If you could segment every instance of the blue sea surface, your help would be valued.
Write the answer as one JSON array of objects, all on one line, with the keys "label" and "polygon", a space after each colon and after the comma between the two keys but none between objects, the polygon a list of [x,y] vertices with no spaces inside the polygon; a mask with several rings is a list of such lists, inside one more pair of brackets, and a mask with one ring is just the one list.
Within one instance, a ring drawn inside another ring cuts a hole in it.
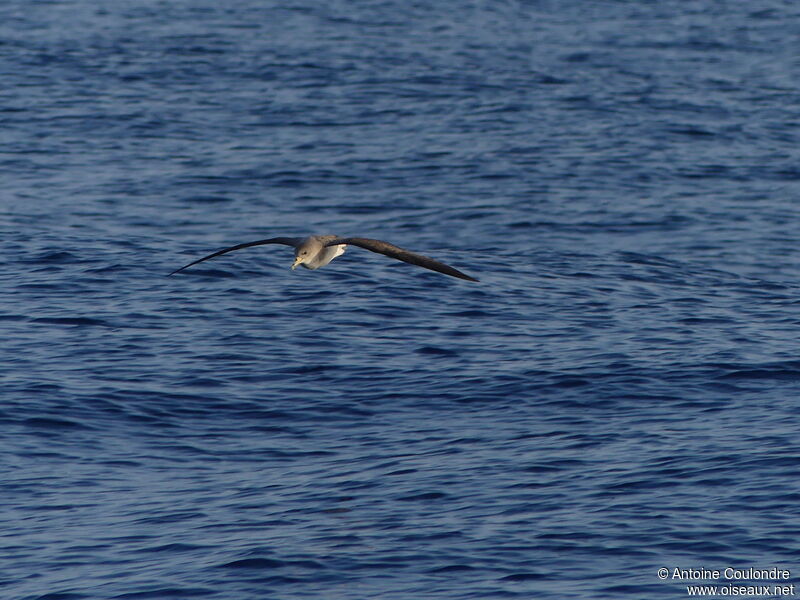
[{"label": "blue sea surface", "polygon": [[[702,580],[706,585],[800,583],[800,66],[797,51],[800,4],[779,0],[625,2],[608,0],[415,1],[5,0],[0,5],[0,333],[0,598],[12,600],[166,599],[253,600],[435,600],[685,598],[692,581],[672,577],[672,569],[789,569],[789,580]],[[381,239],[435,257],[481,280],[474,284],[353,248],[320,271],[291,270],[291,248],[263,245],[219,257],[167,278],[166,273],[223,247],[263,238],[328,233]]]}]

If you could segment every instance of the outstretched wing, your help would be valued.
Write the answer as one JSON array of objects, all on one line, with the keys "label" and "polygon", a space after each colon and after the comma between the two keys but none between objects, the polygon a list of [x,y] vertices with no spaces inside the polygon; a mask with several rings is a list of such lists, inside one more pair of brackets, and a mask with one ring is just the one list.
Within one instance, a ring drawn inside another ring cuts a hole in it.
[{"label": "outstretched wing", "polygon": [[349,244],[363,248],[405,262],[455,277],[471,281],[478,281],[478,280],[450,266],[426,256],[406,250],[383,241],[373,239],[352,237],[354,238],[338,238],[328,242],[324,245],[329,246],[343,244]]},{"label": "outstretched wing", "polygon": [[282,244],[290,246],[297,247],[302,240],[299,238],[277,237],[240,244],[220,250],[209,255],[194,261],[170,273],[169,275],[174,274],[203,261],[234,251],[254,246],[269,244]]}]

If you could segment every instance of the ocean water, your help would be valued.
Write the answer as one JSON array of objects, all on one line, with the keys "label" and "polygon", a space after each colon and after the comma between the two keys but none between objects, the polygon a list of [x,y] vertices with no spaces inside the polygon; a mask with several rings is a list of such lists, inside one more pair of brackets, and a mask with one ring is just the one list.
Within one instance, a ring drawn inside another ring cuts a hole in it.
[{"label": "ocean water", "polygon": [[[3,258],[0,283],[0,598],[14,600],[158,599],[191,598],[222,600],[684,598],[691,582],[672,569],[783,568],[790,579],[702,578],[701,584],[793,584],[800,570],[800,249],[800,64],[797,59],[800,6],[787,1],[384,1],[5,0],[0,6],[0,218]],[[218,248],[261,238],[325,233],[379,238],[436,257],[480,279],[479,284],[450,278],[355,248],[319,271],[290,270],[291,249],[265,245],[220,257],[169,278],[165,274]]]}]

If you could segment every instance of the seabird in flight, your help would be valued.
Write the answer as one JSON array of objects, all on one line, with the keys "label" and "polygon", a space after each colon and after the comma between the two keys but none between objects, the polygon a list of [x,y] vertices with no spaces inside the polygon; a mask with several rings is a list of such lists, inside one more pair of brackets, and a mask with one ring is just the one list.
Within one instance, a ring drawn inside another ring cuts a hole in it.
[{"label": "seabird in flight", "polygon": [[277,237],[240,244],[226,248],[194,261],[174,271],[168,275],[177,273],[193,265],[229,252],[255,246],[269,244],[281,244],[295,247],[295,258],[291,268],[294,269],[298,266],[313,270],[326,265],[344,252],[348,244],[360,247],[405,262],[465,280],[474,281],[478,280],[450,266],[426,256],[406,250],[383,241],[373,239],[356,237],[344,238],[334,235],[323,235],[304,238]]}]

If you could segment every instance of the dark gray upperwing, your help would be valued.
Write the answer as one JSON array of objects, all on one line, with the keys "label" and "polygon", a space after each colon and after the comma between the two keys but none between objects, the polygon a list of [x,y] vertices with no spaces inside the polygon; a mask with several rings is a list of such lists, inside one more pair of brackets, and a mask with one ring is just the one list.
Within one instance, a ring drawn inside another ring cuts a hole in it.
[{"label": "dark gray upperwing", "polygon": [[209,255],[194,261],[168,274],[171,275],[181,271],[189,267],[204,261],[233,251],[255,246],[269,244],[282,244],[295,247],[301,242],[300,238],[277,237],[240,244],[220,250]]},{"label": "dark gray upperwing", "polygon": [[450,266],[426,256],[406,250],[383,241],[373,239],[352,237],[354,238],[338,238],[324,244],[328,246],[343,244],[350,244],[399,260],[448,275],[466,280],[478,282],[478,280]]}]

